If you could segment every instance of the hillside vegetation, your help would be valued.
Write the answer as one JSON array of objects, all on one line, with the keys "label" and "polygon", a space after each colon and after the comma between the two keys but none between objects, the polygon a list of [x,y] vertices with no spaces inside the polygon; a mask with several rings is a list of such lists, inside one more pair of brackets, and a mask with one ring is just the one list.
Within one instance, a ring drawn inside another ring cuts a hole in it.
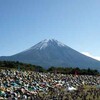
[{"label": "hillside vegetation", "polygon": [[45,69],[41,66],[34,65],[30,64],[23,63],[16,61],[18,62],[10,61],[0,61],[0,69],[11,69],[24,70],[22,71],[27,70],[29,70],[39,72],[49,72],[53,73],[57,74],[55,73],[68,74],[72,74],[87,75],[99,75],[100,74],[97,70],[89,69],[91,68],[85,69],[81,69],[77,67],[78,68],[65,67],[67,68],[63,67],[53,67],[53,66],[47,69]]}]

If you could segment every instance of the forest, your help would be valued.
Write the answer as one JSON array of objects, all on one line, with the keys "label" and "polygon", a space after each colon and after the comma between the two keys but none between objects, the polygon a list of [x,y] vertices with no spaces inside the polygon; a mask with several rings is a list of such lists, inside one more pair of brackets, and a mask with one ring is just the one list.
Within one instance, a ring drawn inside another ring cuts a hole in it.
[{"label": "forest", "polygon": [[69,74],[84,75],[100,75],[99,71],[95,69],[89,69],[91,68],[85,69],[81,69],[77,67],[73,68],[68,66],[64,67],[59,66],[61,67],[57,66],[59,67],[52,66],[47,69],[46,69],[41,66],[40,66],[29,64],[24,63],[16,61],[17,62],[13,61],[0,61],[0,70],[3,69],[12,69],[21,70],[25,71],[26,70],[40,72],[48,72],[58,74],[58,73],[63,74]]}]

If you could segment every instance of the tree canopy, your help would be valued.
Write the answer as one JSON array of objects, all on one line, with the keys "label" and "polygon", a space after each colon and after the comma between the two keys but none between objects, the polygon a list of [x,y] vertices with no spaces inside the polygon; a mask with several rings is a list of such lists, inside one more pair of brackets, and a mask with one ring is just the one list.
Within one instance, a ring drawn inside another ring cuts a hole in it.
[{"label": "tree canopy", "polygon": [[40,66],[29,64],[23,63],[16,61],[17,62],[13,61],[0,61],[0,69],[11,69],[24,70],[28,70],[40,72],[48,72],[53,73],[57,74],[55,73],[68,74],[72,74],[87,75],[96,75],[100,74],[98,71],[98,70],[87,68],[89,69],[81,69],[77,67],[76,68],[68,67],[55,67],[53,66],[47,69],[44,68]]}]

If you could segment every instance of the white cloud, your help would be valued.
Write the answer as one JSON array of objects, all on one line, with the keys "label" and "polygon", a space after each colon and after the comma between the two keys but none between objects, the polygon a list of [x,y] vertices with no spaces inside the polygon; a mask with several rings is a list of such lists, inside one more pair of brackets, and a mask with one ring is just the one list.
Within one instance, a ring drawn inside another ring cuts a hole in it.
[{"label": "white cloud", "polygon": [[82,52],[82,54],[83,54],[90,57],[100,61],[100,57],[98,56],[93,56],[91,53],[87,52]]}]

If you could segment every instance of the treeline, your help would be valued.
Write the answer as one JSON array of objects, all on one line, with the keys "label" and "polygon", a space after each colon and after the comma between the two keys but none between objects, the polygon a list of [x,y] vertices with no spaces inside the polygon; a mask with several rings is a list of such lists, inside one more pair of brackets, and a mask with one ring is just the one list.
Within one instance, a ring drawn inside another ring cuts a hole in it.
[{"label": "treeline", "polygon": [[74,68],[68,67],[67,68],[61,67],[51,67],[46,71],[51,72],[52,72],[56,74],[56,73],[69,74],[83,75],[99,75],[100,74],[97,70],[89,69],[91,68],[85,69],[81,69],[77,67],[78,68]]},{"label": "treeline", "polygon": [[33,71],[44,72],[45,70],[43,67],[30,64],[22,63],[18,61],[14,62],[16,61],[0,61],[0,69],[11,69],[24,70],[29,70]]},{"label": "treeline", "polygon": [[16,61],[17,62],[13,61],[0,61],[0,69],[11,69],[24,70],[22,71],[27,70],[29,70],[39,72],[48,72],[58,74],[56,73],[67,74],[71,74],[86,75],[99,75],[100,74],[97,70],[89,69],[91,68],[85,69],[76,68],[66,67],[67,68],[61,67],[51,67],[47,69],[44,69],[43,67],[35,65],[23,63]]}]

